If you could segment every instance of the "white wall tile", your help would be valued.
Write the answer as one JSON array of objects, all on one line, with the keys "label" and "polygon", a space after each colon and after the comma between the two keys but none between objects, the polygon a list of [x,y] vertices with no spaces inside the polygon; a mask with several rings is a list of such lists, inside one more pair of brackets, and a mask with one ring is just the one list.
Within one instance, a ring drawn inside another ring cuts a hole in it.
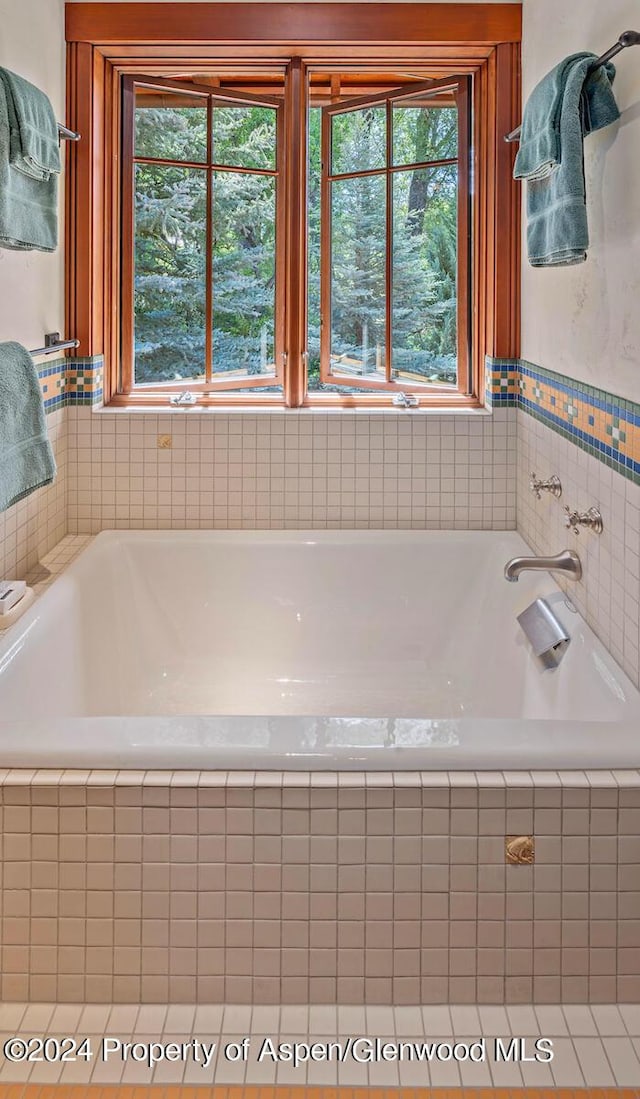
[{"label": "white wall tile", "polygon": [[[499,409],[490,416],[390,414],[251,413],[145,414],[92,413],[88,407],[74,406],[68,410],[71,456],[69,467],[69,531],[93,534],[106,527],[186,528],[435,528],[512,529],[515,523],[515,410]],[[172,449],[158,449],[158,435],[171,434]]]},{"label": "white wall tile", "polygon": [[[640,547],[640,487],[627,479],[523,411],[517,410],[518,447],[517,468],[517,529],[536,553],[547,554],[570,548],[579,553],[583,567],[583,579],[578,583],[555,576],[583,616],[633,682],[640,687],[640,580],[638,566]],[[597,505],[603,515],[604,530],[600,537],[585,529],[578,536],[565,527],[565,504],[581,511]],[[539,501],[528,489],[531,472],[544,479],[554,473],[561,478],[563,492],[560,501],[545,493]]]}]

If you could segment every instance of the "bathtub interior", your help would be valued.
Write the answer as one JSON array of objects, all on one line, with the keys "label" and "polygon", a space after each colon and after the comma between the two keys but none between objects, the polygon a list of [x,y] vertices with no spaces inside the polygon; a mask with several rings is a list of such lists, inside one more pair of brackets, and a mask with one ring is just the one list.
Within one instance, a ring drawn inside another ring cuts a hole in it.
[{"label": "bathtub interior", "polygon": [[[168,717],[182,715],[394,719],[401,723],[429,720],[504,719],[611,721],[640,718],[640,695],[546,573],[524,573],[517,585],[504,582],[501,571],[507,559],[528,549],[518,534],[462,532],[123,532],[100,534],[0,644],[0,712],[4,721],[74,717]],[[515,618],[537,596],[548,598],[572,638],[559,669],[546,671],[534,657]],[[32,690],[34,682],[47,684],[47,690]],[[400,723],[401,736],[416,736]]]}]

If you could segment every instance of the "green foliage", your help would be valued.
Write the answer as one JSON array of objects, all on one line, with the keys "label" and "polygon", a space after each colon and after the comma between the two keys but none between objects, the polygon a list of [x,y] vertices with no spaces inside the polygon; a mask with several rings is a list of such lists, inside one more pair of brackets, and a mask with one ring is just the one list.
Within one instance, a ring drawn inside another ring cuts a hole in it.
[{"label": "green foliage", "polygon": [[[393,174],[393,232],[392,297],[393,375],[455,383],[457,371],[457,168],[447,166],[401,171]],[[332,292],[331,311],[332,355],[341,358],[340,373],[353,372],[356,392],[358,376],[372,375],[385,356],[385,255],[386,187],[382,175],[333,182],[332,187]],[[457,156],[457,118],[455,108],[415,109],[394,108],[393,164],[404,165]],[[310,110],[308,235],[309,241],[309,388],[320,388],[320,109]],[[332,135],[332,165],[334,170],[373,169],[380,167],[380,118],[369,109],[341,115]]]},{"label": "green foliage", "polygon": [[151,382],[197,378],[203,375],[205,358],[205,276],[206,186],[203,173],[194,170],[145,164],[136,168],[136,219],[134,300],[136,324],[136,382]]},{"label": "green foliage", "polygon": [[[205,366],[206,291],[207,168],[184,168],[155,164],[137,166],[135,196],[136,220],[135,249],[135,378],[138,383],[202,379]],[[272,177],[229,171],[212,172],[213,277],[212,314],[214,371],[270,375],[274,357],[275,223],[275,185]],[[139,107],[136,112],[136,152],[166,159],[207,161],[206,112],[199,108],[165,107]],[[218,164],[262,168],[273,167],[275,124],[272,109],[252,108],[216,108],[213,113],[213,154]]]},{"label": "green foliage", "polygon": [[[136,111],[136,154],[203,164],[202,169],[153,164],[137,165],[135,188],[135,376],[138,383],[202,379],[205,367],[207,196],[207,116],[206,107],[152,106],[141,100]],[[456,381],[457,176],[455,167],[410,168],[393,174],[393,367],[409,377]],[[215,373],[264,374],[267,385],[274,363],[275,185],[273,177],[215,169],[212,173],[213,288],[212,293],[213,356]],[[384,175],[338,181],[332,185],[332,307],[331,312],[332,354],[342,356],[353,376],[372,374],[384,363],[386,186]],[[214,107],[212,137],[213,162],[222,166],[271,169],[275,166],[275,111],[260,107]],[[457,155],[457,126],[455,109],[394,109],[394,164],[411,164]],[[308,251],[309,387],[319,389],[320,309],[320,110],[311,108],[309,131]],[[333,136],[332,162],[343,171],[380,167],[384,152],[384,111],[369,109],[343,114]]]}]

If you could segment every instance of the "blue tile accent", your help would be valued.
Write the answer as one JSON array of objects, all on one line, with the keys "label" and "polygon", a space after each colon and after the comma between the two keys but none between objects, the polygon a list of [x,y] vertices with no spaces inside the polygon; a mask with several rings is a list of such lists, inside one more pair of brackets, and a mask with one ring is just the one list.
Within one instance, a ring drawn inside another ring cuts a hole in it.
[{"label": "blue tile accent", "polygon": [[[620,445],[629,444],[627,425],[640,426],[640,405],[533,364],[524,360],[515,365],[521,377],[516,392],[503,399],[501,394],[493,393],[487,403],[491,405],[514,404],[558,432],[626,477],[640,483],[640,457],[636,452],[633,456],[619,449]],[[602,433],[602,426],[596,423],[595,409],[603,413],[613,421],[604,428],[610,442],[603,441],[595,433]],[[588,426],[595,429],[593,434],[576,426],[582,409],[582,416],[586,413]],[[486,365],[494,377],[501,374],[499,362],[489,358]],[[531,399],[532,395],[540,398],[540,385],[545,387],[550,407]],[[508,369],[514,370],[513,360],[506,363]],[[555,409],[565,411],[563,416],[557,415]],[[594,408],[594,414],[587,413],[589,408]]]},{"label": "blue tile accent", "polygon": [[94,388],[94,384],[97,374],[101,376],[104,364],[102,355],[84,359],[68,358],[60,358],[38,367],[38,375],[41,381],[54,375],[58,375],[57,392],[53,393],[48,383],[42,386],[44,407],[46,414],[59,408],[74,404],[93,405],[101,402],[103,398],[102,386]]}]

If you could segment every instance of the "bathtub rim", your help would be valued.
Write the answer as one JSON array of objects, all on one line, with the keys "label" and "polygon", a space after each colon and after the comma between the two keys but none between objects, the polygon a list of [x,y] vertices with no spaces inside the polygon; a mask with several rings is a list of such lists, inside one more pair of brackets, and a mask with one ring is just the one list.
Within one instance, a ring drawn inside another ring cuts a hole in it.
[{"label": "bathtub rim", "polygon": [[[32,773],[116,773],[215,774],[322,776],[351,776],[361,774],[401,776],[404,784],[411,775],[554,774],[561,772],[578,775],[586,771],[604,775],[614,772],[628,775],[630,785],[635,783],[636,768],[640,782],[640,732],[635,721],[568,721],[560,719],[481,718],[426,719],[458,725],[462,732],[476,734],[482,746],[482,760],[465,752],[464,762],[458,762],[447,749],[366,746],[368,754],[365,771],[362,757],[352,747],[330,752],[269,753],[269,764],[256,766],[256,748],[231,749],[216,747],[215,769],[202,768],[202,745],[190,746],[199,754],[200,766],[181,742],[163,754],[155,743],[146,748],[134,740],[143,755],[131,754],[131,745],[113,738],[115,728],[136,738],[161,728],[171,733],[178,723],[190,735],[219,721],[247,722],[251,717],[239,715],[173,715],[166,717],[140,716],[59,717],[43,720],[0,720],[0,774],[21,771]],[[429,540],[492,541],[503,539],[511,552],[530,548],[517,530],[357,528],[328,528],[256,529],[235,528],[213,529],[108,529],[91,536],[61,570],[51,577],[24,616],[0,635],[0,663],[26,626],[34,621],[52,589],[92,559],[103,547],[128,541],[178,542],[203,541],[284,544],[356,544],[364,538],[371,544],[408,543],[422,537]],[[595,749],[595,737],[610,749],[610,735],[636,741],[616,748],[612,760],[595,762],[592,757],[558,756],[556,746],[533,763],[505,757],[505,741],[489,744],[483,734],[499,729],[503,734],[516,727],[521,733],[544,734],[551,739],[554,723],[568,731],[587,729],[591,735],[579,748]],[[87,751],[86,744],[89,729],[100,743],[109,743],[108,752]],[[44,736],[32,754],[25,746],[31,734]],[[425,752],[436,752],[432,766],[425,766]],[[49,739],[55,743],[50,755],[41,748]],[[60,741],[71,732],[78,737],[78,743]],[[293,716],[285,719],[294,722],[309,718]],[[122,752],[132,755],[123,766]],[[1,749],[9,741],[7,752]]]},{"label": "bathtub rim", "polygon": [[[0,769],[198,772],[202,771],[327,774],[367,773],[420,774],[451,772],[465,773],[591,771],[640,771],[640,739],[636,722],[585,721],[557,721],[560,730],[577,736],[578,744],[564,749],[560,755],[552,719],[434,719],[434,725],[447,723],[450,732],[475,738],[472,750],[467,743],[457,759],[455,747],[369,746],[336,748],[320,753],[311,751],[280,752],[269,750],[267,763],[258,746],[230,747],[198,742],[198,735],[216,732],[216,723],[231,724],[265,720],[232,716],[188,716],[182,717],[84,717],[0,722]],[[526,744],[513,747],[514,734],[530,738],[529,743],[538,746],[543,735],[549,743],[545,752],[530,753]],[[309,718],[277,716],[277,721],[294,725]],[[35,751],[25,747],[31,734],[36,739]],[[169,738],[177,731],[182,735],[170,743]],[[607,753],[607,763],[602,758],[603,742]],[[110,745],[97,751],[92,744]],[[184,735],[192,736],[192,742],[185,744]],[[159,733],[167,739],[158,745]],[[201,766],[210,759],[213,768]],[[613,736],[617,747],[610,749]],[[381,720],[361,718],[355,721]]]}]

